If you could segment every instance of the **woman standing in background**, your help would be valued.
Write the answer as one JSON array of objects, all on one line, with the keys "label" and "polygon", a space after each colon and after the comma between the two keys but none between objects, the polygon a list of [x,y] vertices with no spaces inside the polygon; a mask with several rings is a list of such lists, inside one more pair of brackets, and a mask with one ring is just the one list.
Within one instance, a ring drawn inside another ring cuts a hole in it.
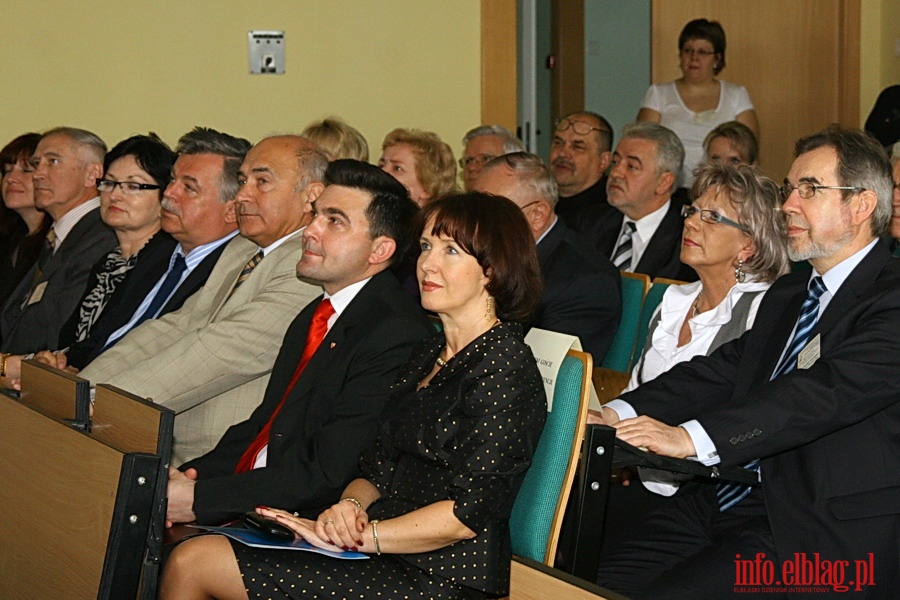
[{"label": "woman standing in background", "polygon": [[757,116],[746,89],[742,86],[715,78],[725,66],[726,39],[724,31],[718,22],[705,19],[696,19],[686,24],[679,36],[680,68],[683,76],[673,81],[651,85],[642,101],[637,120],[655,122],[669,128],[677,134],[685,147],[685,159],[679,186],[690,188],[693,181],[692,172],[704,158],[703,142],[708,132],[721,123],[736,120],[747,126],[757,138],[759,134]]}]

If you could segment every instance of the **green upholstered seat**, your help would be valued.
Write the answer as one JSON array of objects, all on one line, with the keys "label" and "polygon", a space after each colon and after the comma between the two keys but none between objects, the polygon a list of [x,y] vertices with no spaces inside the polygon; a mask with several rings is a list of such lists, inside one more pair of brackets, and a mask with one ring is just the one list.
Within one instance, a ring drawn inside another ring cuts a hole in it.
[{"label": "green upholstered seat", "polygon": [[649,276],[641,274],[622,272],[621,288],[622,302],[622,311],[617,331],[610,348],[601,365],[606,368],[622,372],[629,372],[631,364],[631,358],[634,351],[635,343],[644,295],[649,287]]},{"label": "green upholstered seat", "polygon": [[530,467],[516,499],[510,520],[511,537],[513,554],[552,565],[562,520],[575,472],[586,420],[588,397],[588,383],[592,367],[592,359],[588,353],[570,351],[562,363],[557,377],[551,413],[549,412]]}]

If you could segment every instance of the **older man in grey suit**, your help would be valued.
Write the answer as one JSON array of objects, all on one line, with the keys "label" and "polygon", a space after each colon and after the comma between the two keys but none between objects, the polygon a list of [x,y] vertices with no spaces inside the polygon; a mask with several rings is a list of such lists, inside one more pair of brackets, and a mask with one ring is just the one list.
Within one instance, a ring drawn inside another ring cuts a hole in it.
[{"label": "older man in grey suit", "polygon": [[96,180],[103,176],[103,160],[106,149],[104,142],[92,132],[69,127],[60,127],[47,132],[40,141],[31,160],[34,171],[35,205],[53,218],[54,222],[37,263],[13,291],[0,314],[0,346],[5,354],[0,371],[5,375],[7,354],[25,354],[56,347],[59,331],[77,305],[84,291],[92,266],[116,245],[116,237],[112,230],[101,221]]},{"label": "older man in grey suit", "polygon": [[230,241],[204,287],[187,301],[181,309],[158,319],[145,322],[85,368],[80,375],[96,383],[110,383],[176,410],[173,464],[179,464],[211,450],[228,427],[247,418],[263,396],[278,349],[288,325],[304,305],[321,293],[320,288],[296,279],[295,266],[302,249],[300,232],[310,220],[310,206],[324,188],[322,182],[327,161],[311,142],[298,136],[278,136],[262,140],[249,151],[240,169],[236,211],[241,235]]}]

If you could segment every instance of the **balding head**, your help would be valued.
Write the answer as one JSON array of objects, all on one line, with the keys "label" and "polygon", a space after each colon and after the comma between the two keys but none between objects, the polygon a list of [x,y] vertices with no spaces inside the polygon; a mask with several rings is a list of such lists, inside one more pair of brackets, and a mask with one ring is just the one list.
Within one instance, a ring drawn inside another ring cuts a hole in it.
[{"label": "balding head", "polygon": [[238,224],[242,235],[264,248],[307,225],[311,217],[311,205],[322,191],[327,158],[311,140],[295,135],[281,135],[263,139],[250,149],[240,168],[238,178],[239,189],[236,197]]}]

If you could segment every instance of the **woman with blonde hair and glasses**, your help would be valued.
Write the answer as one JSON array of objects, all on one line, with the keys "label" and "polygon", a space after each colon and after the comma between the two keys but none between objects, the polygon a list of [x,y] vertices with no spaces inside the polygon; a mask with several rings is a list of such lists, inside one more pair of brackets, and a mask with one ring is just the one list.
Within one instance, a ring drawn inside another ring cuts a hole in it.
[{"label": "woman with blonde hair and glasses", "polygon": [[710,353],[724,343],[738,337],[751,327],[763,295],[774,280],[789,270],[786,242],[777,185],[753,167],[717,163],[700,165],[691,193],[695,201],[681,210],[685,218],[680,258],[697,272],[700,281],[668,288],[651,320],[647,342],[626,391],[657,376],[679,362]]}]

